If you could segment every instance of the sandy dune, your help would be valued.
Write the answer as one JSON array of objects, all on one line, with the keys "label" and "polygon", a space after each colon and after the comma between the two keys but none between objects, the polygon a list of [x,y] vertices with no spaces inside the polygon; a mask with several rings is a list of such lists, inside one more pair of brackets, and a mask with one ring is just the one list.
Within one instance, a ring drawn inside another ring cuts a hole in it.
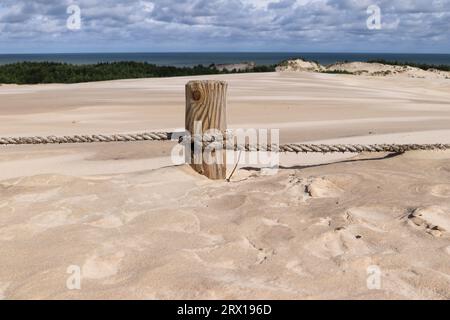
[{"label": "sandy dune", "polygon": [[360,75],[376,77],[416,78],[435,80],[433,79],[450,80],[450,72],[436,69],[432,69],[424,70],[416,67],[408,66],[391,65],[379,63],[367,62],[339,62],[331,65],[323,66],[315,62],[307,61],[300,59],[284,61],[283,63],[275,69],[279,72],[308,72],[331,73],[348,73],[354,75]]},{"label": "sandy dune", "polygon": [[[450,152],[416,152],[394,157],[387,155],[282,155],[278,175],[264,177],[258,168],[243,164],[230,183],[209,181],[195,174],[187,166],[172,166],[169,156],[174,143],[136,143],[132,144],[110,144],[2,147],[0,155],[0,298],[54,299],[58,298],[183,299],[279,298],[450,299]],[[304,142],[309,141],[370,143],[399,142],[450,143],[450,80],[401,79],[307,73],[272,73],[212,77],[229,81],[229,125],[235,128],[280,128],[282,142]],[[182,128],[184,119],[184,85],[190,78],[131,80],[71,85],[0,86],[0,136],[131,132]],[[82,272],[81,290],[69,290],[66,285],[71,266],[78,266]],[[381,271],[380,288],[367,286],[373,266]]]}]

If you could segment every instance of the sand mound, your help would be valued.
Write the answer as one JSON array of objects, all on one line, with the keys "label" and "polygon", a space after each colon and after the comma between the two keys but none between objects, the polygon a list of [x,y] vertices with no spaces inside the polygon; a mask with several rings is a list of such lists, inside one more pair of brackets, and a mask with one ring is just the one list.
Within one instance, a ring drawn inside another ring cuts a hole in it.
[{"label": "sand mound", "polygon": [[315,62],[310,61],[306,61],[302,59],[297,59],[293,60],[290,60],[282,62],[276,69],[277,72],[320,72],[324,70],[323,66]]},{"label": "sand mound", "polygon": [[446,198],[450,198],[450,184],[443,184],[441,185],[437,185],[432,187],[431,190],[431,194],[437,197]]},{"label": "sand mound", "polygon": [[326,66],[323,66],[315,62],[298,59],[294,60],[289,60],[281,63],[276,69],[277,72],[315,72],[338,73],[346,73],[356,75],[376,76],[380,77],[393,76],[402,76],[410,78],[437,79],[450,79],[450,72],[441,71],[436,69],[425,70],[409,66],[398,66],[379,63],[359,62],[341,62]]},{"label": "sand mound", "polygon": [[336,198],[340,196],[343,190],[334,183],[325,177],[315,178],[311,179],[310,183],[306,187],[306,191],[311,197],[316,198]]},{"label": "sand mound", "polygon": [[226,71],[224,70],[231,72],[235,70],[236,71],[246,71],[254,69],[256,67],[256,63],[254,62],[242,62],[244,63],[226,64],[221,64],[215,65],[216,69],[220,71]]},{"label": "sand mound", "polygon": [[417,208],[409,215],[408,219],[416,226],[421,227],[425,229],[427,233],[437,237],[441,237],[445,233],[450,230],[450,216],[449,211],[442,207],[436,206],[430,206],[432,207]]},{"label": "sand mound", "polygon": [[415,67],[407,66],[397,66],[378,63],[356,62],[351,62],[349,63],[337,63],[326,67],[326,70],[330,72],[348,72],[357,75],[380,76],[404,76],[412,78],[427,78],[441,79],[450,78],[450,73],[433,69],[427,71]]}]

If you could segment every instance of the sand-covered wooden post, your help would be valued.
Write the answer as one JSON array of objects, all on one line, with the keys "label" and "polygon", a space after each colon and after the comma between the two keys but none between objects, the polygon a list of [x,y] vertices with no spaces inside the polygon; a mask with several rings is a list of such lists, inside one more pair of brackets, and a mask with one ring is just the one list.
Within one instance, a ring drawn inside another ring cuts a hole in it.
[{"label": "sand-covered wooden post", "polygon": [[[186,118],[185,123],[186,129],[191,135],[193,139],[201,139],[205,133],[209,133],[213,130],[222,134],[224,139],[227,130],[226,107],[227,83],[222,81],[192,81],[186,84]],[[219,151],[213,150],[209,153],[210,159],[205,159],[203,152],[194,152],[193,144],[185,148],[191,147],[190,153],[186,152],[189,162],[194,170],[210,179],[217,180],[226,179],[226,152],[223,150]],[[214,158],[212,163],[211,158]],[[200,148],[204,151],[203,147]]]}]

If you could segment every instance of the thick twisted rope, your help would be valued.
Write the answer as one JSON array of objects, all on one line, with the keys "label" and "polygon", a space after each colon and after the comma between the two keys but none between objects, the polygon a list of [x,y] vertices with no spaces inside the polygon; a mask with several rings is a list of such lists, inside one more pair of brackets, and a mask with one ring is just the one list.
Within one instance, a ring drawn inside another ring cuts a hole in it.
[{"label": "thick twisted rope", "polygon": [[[225,148],[229,150],[251,152],[256,152],[260,151],[267,152],[290,153],[320,153],[324,154],[331,153],[364,153],[362,152],[373,153],[385,152],[392,153],[402,153],[410,151],[439,151],[450,150],[450,144],[371,144],[367,145],[355,144],[302,144],[266,145],[260,144],[256,145],[233,143],[234,140],[231,135],[230,138],[225,143]],[[206,136],[203,140],[203,145],[205,148],[216,149],[220,149],[222,142],[218,141],[214,142],[214,137]],[[189,144],[192,139],[188,137],[180,137],[180,143]],[[200,143],[196,141],[193,143],[197,144]]]},{"label": "thick twisted rope", "polygon": [[[322,144],[318,145],[314,144],[287,144],[279,146],[277,145],[240,145],[227,142],[226,149],[230,150],[251,152],[260,151],[287,153],[355,153],[370,152],[368,153],[380,152],[401,153],[409,151],[431,151],[450,150],[450,144],[374,144],[370,145],[350,144],[332,144],[328,145]],[[189,139],[185,139],[182,132],[173,133],[161,132],[145,132],[147,133],[129,134],[105,135],[83,135],[65,136],[59,137],[55,136],[41,137],[37,136],[31,137],[0,137],[0,145],[26,145],[49,144],[68,144],[91,143],[127,142],[150,141],[169,141],[178,138],[179,143],[188,143]],[[217,142],[214,143],[204,142],[208,148],[217,148]]]},{"label": "thick twisted rope", "polygon": [[450,150],[450,144],[374,144],[370,145],[352,144],[332,144],[328,145],[322,144],[318,145],[312,144],[285,144],[287,145],[273,146],[251,146],[247,145],[243,146],[235,146],[234,150],[241,150],[249,152],[260,151],[267,151],[285,153],[324,153],[322,154],[331,153],[361,153],[365,152],[372,153],[382,152],[397,153],[402,153],[410,151],[437,151]]},{"label": "thick twisted rope", "polygon": [[96,143],[119,142],[151,141],[164,141],[171,140],[172,133],[156,132],[147,132],[149,133],[131,134],[103,135],[80,135],[56,137],[56,136],[41,137],[37,136],[31,137],[0,137],[0,145],[20,145],[43,144],[64,144],[87,143]]}]

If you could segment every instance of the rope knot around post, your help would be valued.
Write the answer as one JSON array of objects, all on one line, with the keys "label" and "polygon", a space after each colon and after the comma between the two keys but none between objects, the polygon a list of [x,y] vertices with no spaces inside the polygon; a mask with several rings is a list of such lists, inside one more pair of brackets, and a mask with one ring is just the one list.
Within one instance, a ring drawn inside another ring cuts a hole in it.
[{"label": "rope knot around post", "polygon": [[186,160],[195,171],[213,180],[222,180],[226,179],[226,153],[223,147],[224,143],[219,144],[215,144],[216,147],[209,151],[209,159],[205,159],[205,154],[204,139],[212,141],[224,141],[227,129],[227,118],[226,109],[228,84],[223,81],[204,80],[206,81],[191,81],[186,84],[186,108],[185,127],[192,140],[190,144],[186,146]]}]

